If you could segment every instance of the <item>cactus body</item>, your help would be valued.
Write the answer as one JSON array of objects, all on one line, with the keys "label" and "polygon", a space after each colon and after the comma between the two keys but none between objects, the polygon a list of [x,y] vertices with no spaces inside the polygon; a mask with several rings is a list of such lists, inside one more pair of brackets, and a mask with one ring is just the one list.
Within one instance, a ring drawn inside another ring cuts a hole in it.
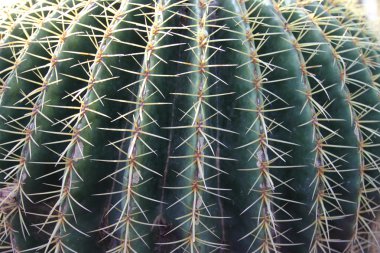
[{"label": "cactus body", "polygon": [[0,22],[0,207],[0,252],[7,252],[174,252],[274,252],[307,253],[331,252],[362,253],[380,249],[377,224],[380,199],[379,167],[380,153],[380,45],[366,27],[363,17],[343,1],[207,0],[75,0],[23,1],[4,11],[4,17]]}]

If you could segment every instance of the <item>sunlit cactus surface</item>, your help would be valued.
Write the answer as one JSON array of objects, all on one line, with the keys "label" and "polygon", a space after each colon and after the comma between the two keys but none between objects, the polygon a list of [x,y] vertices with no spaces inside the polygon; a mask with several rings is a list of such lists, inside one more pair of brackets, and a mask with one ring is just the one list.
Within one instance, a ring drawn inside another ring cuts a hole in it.
[{"label": "sunlit cactus surface", "polygon": [[0,38],[0,252],[83,253],[321,253],[372,253],[380,251],[380,46],[357,5],[343,0],[304,1],[287,0],[22,0],[1,9]]}]

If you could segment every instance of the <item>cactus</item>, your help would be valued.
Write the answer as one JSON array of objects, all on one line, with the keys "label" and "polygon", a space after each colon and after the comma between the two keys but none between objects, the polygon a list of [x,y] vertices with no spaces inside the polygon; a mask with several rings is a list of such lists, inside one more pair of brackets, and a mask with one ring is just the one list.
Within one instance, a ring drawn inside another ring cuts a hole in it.
[{"label": "cactus", "polygon": [[10,8],[4,9],[0,29],[0,252],[110,252],[174,252],[206,253],[210,252],[315,253],[324,252],[365,253],[380,249],[378,224],[380,196],[380,44],[371,33],[357,7],[341,0],[185,0],[21,0]]}]

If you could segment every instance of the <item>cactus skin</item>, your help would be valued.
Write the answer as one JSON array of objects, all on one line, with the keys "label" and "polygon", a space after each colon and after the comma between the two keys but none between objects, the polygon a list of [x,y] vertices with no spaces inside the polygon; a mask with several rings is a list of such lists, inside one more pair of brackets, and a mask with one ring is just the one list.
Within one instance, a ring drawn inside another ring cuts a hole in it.
[{"label": "cactus skin", "polygon": [[362,17],[343,1],[207,0],[113,0],[70,0],[40,1],[24,0],[3,12],[7,14],[0,24],[0,252],[6,252],[186,252],[282,252],[286,253],[329,252],[362,253],[380,249],[377,226],[380,196],[379,168],[380,152],[380,65],[379,44],[367,29]]}]

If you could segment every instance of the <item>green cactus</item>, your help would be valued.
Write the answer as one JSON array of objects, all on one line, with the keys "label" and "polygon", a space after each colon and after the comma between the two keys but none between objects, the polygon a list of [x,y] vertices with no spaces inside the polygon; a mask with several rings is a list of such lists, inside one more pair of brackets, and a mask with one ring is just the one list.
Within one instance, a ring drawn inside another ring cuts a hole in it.
[{"label": "green cactus", "polygon": [[318,252],[370,253],[379,251],[380,161],[380,44],[367,27],[364,16],[344,0],[37,0],[21,0],[10,8],[3,8],[0,30],[0,252],[52,252],[167,253],[187,252],[194,253],[227,252],[297,253]]}]

